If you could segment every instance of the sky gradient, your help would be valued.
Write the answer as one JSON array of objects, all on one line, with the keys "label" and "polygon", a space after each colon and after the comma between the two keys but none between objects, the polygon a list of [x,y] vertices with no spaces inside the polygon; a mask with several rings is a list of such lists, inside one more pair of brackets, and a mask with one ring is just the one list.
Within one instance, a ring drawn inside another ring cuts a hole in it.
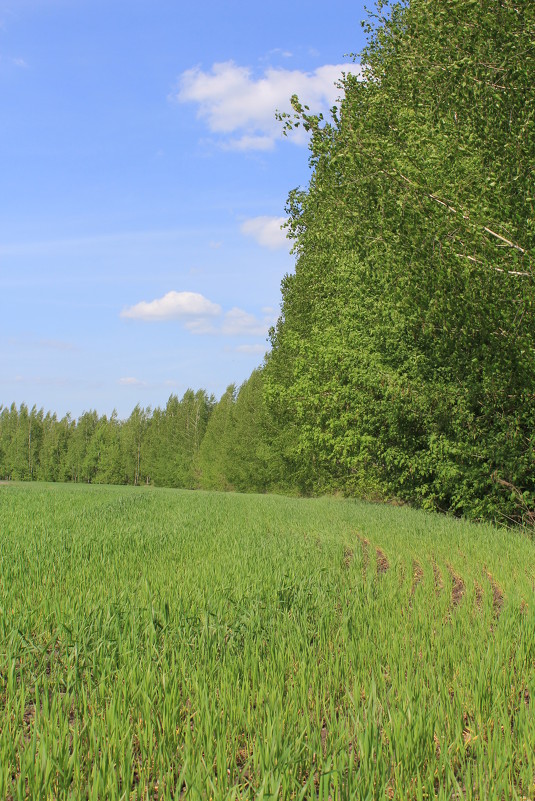
[{"label": "sky gradient", "polygon": [[342,70],[359,70],[348,54],[363,47],[363,3],[286,3],[205,2],[193,4],[167,0],[0,0],[0,175],[0,405],[19,403],[77,416],[89,408],[126,417],[137,403],[152,407],[165,404],[169,394],[203,388],[219,397],[230,382],[241,383],[261,361],[267,348],[267,329],[278,318],[281,278],[294,267],[281,227],[287,193],[294,187],[307,185],[309,174],[306,140],[299,136],[284,138],[274,112],[287,110],[293,92],[314,111],[327,111],[339,94],[334,82]]}]

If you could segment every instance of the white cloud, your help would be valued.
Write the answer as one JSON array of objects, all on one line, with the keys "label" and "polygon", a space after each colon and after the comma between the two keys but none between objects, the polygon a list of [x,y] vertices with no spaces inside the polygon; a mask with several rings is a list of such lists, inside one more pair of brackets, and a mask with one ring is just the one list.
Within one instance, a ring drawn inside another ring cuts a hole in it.
[{"label": "white cloud", "polygon": [[161,298],[149,302],[143,301],[122,311],[121,317],[148,321],[192,318],[191,323],[200,318],[215,317],[221,314],[221,307],[209,300],[199,293],[170,291]]},{"label": "white cloud", "polygon": [[286,222],[286,218],[282,217],[258,216],[244,221],[241,226],[241,231],[245,236],[249,236],[256,240],[259,245],[270,249],[289,248],[289,242],[286,236],[286,231],[280,227]]},{"label": "white cloud", "polygon": [[244,135],[237,139],[231,139],[223,145],[224,150],[246,151],[250,150],[265,151],[273,150],[275,143],[274,137],[266,135]]},{"label": "white cloud", "polygon": [[[174,96],[179,102],[192,102],[198,104],[198,116],[206,121],[210,132],[223,136],[223,142],[227,147],[244,150],[266,150],[272,148],[276,139],[281,134],[281,125],[275,118],[276,111],[291,113],[290,97],[297,93],[301,102],[309,106],[312,113],[327,112],[338,99],[341,91],[337,84],[343,72],[360,74],[360,67],[353,63],[322,66],[311,72],[268,67],[260,77],[255,77],[250,68],[241,66],[232,61],[214,64],[209,72],[197,67],[187,70],[180,75],[178,90]],[[305,142],[306,138],[300,127],[294,141]]]},{"label": "white cloud", "polygon": [[[276,318],[272,309],[262,309],[264,317],[260,318],[236,306],[224,313],[221,306],[209,300],[199,293],[171,291],[161,298],[149,302],[143,301],[122,311],[120,317],[146,321],[180,320],[186,330],[195,335],[238,336],[265,336]],[[137,383],[137,379],[128,377],[120,379],[120,383],[127,385]]]}]

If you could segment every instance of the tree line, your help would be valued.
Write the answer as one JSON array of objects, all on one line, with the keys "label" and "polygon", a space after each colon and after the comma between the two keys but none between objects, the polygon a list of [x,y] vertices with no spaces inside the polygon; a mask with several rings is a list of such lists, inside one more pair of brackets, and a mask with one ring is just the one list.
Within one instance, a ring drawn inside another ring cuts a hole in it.
[{"label": "tree line", "polygon": [[535,520],[535,4],[510,0],[415,0],[379,4],[367,24],[369,42],[361,55],[362,78],[348,75],[342,80],[343,98],[328,122],[312,114],[293,97],[294,116],[283,115],[287,127],[302,125],[311,133],[309,186],[290,193],[287,208],[297,267],[282,283],[282,314],[274,331],[265,379],[268,402],[281,421],[280,447],[294,460],[301,487],[399,498],[414,504],[478,518]]},{"label": "tree line", "polygon": [[479,519],[535,522],[535,4],[514,0],[417,0],[389,3],[380,0],[366,23],[368,44],[358,56],[363,72],[341,80],[342,99],[327,121],[292,97],[294,115],[280,115],[287,129],[302,125],[310,134],[310,178],[308,186],[290,191],[287,203],[288,235],[293,243],[296,270],[283,278],[281,316],[270,334],[271,350],[264,364],[238,391],[231,386],[217,404],[202,391],[170,398],[165,409],[145,410],[137,407],[126,422],[87,413],[76,422],[24,409],[4,409],[0,417],[0,475],[78,481],[109,481],[261,491],[279,489],[304,493],[340,492],[347,495],[396,500]]},{"label": "tree line", "polygon": [[53,413],[24,405],[0,408],[0,478],[7,480],[25,480],[142,485],[151,483],[156,486],[251,491],[265,491],[276,486],[272,466],[275,460],[270,453],[263,435],[263,389],[261,371],[255,371],[239,389],[231,384],[218,402],[204,390],[187,390],[181,399],[172,393],[164,408],[135,408],[127,419],[121,421],[114,411],[109,417],[90,410],[74,420],[69,414],[60,419]]}]

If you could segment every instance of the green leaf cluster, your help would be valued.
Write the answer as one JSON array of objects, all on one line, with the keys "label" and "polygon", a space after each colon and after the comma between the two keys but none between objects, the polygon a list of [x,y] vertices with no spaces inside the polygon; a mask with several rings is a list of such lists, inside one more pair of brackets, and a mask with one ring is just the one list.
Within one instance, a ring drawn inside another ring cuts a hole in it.
[{"label": "green leaf cluster", "polygon": [[119,420],[115,411],[108,417],[93,411],[85,412],[75,421],[68,415],[59,421],[56,415],[22,405],[0,408],[0,479],[56,481],[97,484],[152,484],[157,486],[262,492],[279,487],[280,460],[270,443],[272,423],[266,412],[262,370],[255,370],[239,389],[231,384],[218,402],[204,390],[187,390],[181,399],[172,393],[164,408],[143,409],[138,404],[126,420]]},{"label": "green leaf cluster", "polygon": [[294,100],[295,119],[310,130],[310,184],[289,194],[287,209],[296,258],[295,273],[284,278],[282,314],[271,334],[273,349],[266,366],[266,397],[273,417],[281,422],[280,438],[302,489],[397,498],[423,506],[479,518],[532,519],[535,497],[533,429],[535,421],[535,218],[534,214],[535,104],[535,5],[507,0],[415,0],[380,6],[368,25],[369,43],[361,55],[362,76],[347,75],[342,81],[343,99],[325,124]]}]

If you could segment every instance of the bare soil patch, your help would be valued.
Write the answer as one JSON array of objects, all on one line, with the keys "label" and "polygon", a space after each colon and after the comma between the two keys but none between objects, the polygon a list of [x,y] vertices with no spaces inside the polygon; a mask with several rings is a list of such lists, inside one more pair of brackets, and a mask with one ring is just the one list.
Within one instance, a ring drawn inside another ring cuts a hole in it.
[{"label": "bare soil patch", "polygon": [[436,561],[432,560],[432,566],[434,577],[435,594],[438,596],[441,594],[444,588],[444,585],[441,573]]},{"label": "bare soil patch", "polygon": [[502,590],[498,584],[489,572],[485,573],[491,585],[493,596],[492,604],[495,617],[499,618],[503,606],[504,600],[504,595]]},{"label": "bare soil patch", "polygon": [[424,575],[423,570],[421,566],[417,560],[413,560],[412,567],[412,575],[411,596],[413,596],[416,590],[416,588],[423,580]]},{"label": "bare soil patch", "polygon": [[390,566],[387,556],[384,553],[380,548],[376,548],[377,566],[377,575],[380,576],[385,574],[388,570]]},{"label": "bare soil patch", "polygon": [[483,588],[478,582],[474,582],[475,588],[475,601],[478,611],[481,611],[483,602]]},{"label": "bare soil patch", "polygon": [[366,578],[367,569],[369,561],[369,541],[359,535],[357,536],[361,544],[363,559],[363,577]]},{"label": "bare soil patch", "polygon": [[354,552],[349,546],[345,546],[343,554],[343,564],[345,569],[348,569],[352,561],[354,556]]},{"label": "bare soil patch", "polygon": [[461,577],[455,573],[451,565],[448,565],[448,571],[452,579],[453,583],[451,601],[452,599],[452,606],[454,607],[458,606],[461,602],[465,592],[465,585]]}]

